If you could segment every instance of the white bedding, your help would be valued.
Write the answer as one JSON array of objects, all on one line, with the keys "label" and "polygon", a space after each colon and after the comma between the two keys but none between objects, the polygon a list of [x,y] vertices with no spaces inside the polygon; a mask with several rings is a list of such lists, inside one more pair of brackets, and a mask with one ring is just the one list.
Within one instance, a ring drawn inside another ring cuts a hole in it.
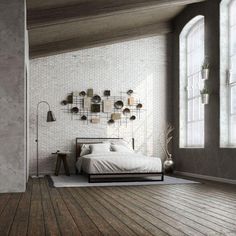
[{"label": "white bedding", "polygon": [[140,154],[132,153],[127,153],[109,152],[111,153],[95,154],[91,154],[80,157],[76,164],[76,166],[79,172],[83,171],[84,172],[90,174],[113,173],[124,173],[155,172],[162,172],[162,164],[160,158],[154,157],[148,157]]}]

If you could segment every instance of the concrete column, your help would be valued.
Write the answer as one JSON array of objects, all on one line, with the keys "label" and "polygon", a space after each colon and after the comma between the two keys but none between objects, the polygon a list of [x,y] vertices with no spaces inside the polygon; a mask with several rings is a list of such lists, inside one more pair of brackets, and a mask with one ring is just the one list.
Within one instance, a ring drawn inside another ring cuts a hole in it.
[{"label": "concrete column", "polygon": [[26,181],[26,98],[25,60],[25,0],[1,0],[0,3],[0,82],[0,192],[18,192],[25,191]]}]

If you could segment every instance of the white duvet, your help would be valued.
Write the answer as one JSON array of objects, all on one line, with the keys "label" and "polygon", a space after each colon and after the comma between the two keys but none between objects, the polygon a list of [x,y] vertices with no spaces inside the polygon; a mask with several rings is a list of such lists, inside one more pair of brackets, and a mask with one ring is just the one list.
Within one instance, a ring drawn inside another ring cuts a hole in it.
[{"label": "white duvet", "polygon": [[83,171],[84,172],[89,174],[108,173],[132,173],[137,172],[135,173],[144,172],[162,172],[162,164],[160,158],[154,157],[148,157],[141,154],[131,153],[125,153],[111,152],[109,153],[95,154],[91,154],[80,157],[76,164],[76,166],[79,172]]}]

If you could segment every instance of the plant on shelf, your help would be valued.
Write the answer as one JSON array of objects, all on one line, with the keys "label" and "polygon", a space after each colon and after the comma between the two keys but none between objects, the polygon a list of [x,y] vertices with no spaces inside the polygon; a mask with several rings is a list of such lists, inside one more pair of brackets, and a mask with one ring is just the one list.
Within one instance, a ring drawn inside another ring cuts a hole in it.
[{"label": "plant on shelf", "polygon": [[174,163],[172,159],[172,155],[169,151],[169,146],[173,138],[173,134],[174,128],[169,122],[166,127],[163,134],[163,142],[161,142],[160,141],[161,147],[166,157],[166,159],[163,164],[164,169],[165,173],[173,173],[174,169]]},{"label": "plant on shelf", "polygon": [[205,58],[204,64],[203,62],[201,73],[202,77],[203,80],[207,80],[209,77],[210,65]]},{"label": "plant on shelf", "polygon": [[209,102],[209,90],[205,87],[200,91],[201,95],[201,98],[202,104],[208,104]]}]

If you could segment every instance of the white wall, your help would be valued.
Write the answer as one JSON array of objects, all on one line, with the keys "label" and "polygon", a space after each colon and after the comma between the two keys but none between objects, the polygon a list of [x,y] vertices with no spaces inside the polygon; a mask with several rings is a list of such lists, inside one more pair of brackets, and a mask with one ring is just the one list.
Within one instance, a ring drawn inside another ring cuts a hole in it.
[{"label": "white wall", "polygon": [[[129,141],[132,136],[132,128],[134,131],[134,137],[137,150],[149,155],[154,155],[163,156],[158,140],[167,120],[167,52],[167,41],[165,36],[160,36],[126,42],[68,53],[44,58],[31,60],[30,65],[30,92],[29,92],[30,104],[30,172],[35,174],[36,164],[36,145],[35,140],[36,106],[37,102],[44,100],[48,101],[56,115],[57,121],[52,123],[45,123],[46,117],[47,107],[42,105],[40,109],[40,129],[39,133],[40,167],[40,173],[49,173],[53,171],[55,166],[55,157],[52,157],[51,152],[58,150],[71,150],[71,171],[73,169],[75,138],[80,137],[124,137]],[[109,126],[104,122],[100,124],[91,124],[87,125],[76,119],[71,120],[71,115],[63,111],[63,107],[60,103],[66,96],[69,92],[86,90],[92,87],[96,93],[101,95],[105,89],[110,89],[113,95],[120,95],[120,92],[125,92],[129,89],[133,89],[144,105],[146,111],[141,117],[141,119],[127,126],[123,125],[119,128],[116,126]]]}]

